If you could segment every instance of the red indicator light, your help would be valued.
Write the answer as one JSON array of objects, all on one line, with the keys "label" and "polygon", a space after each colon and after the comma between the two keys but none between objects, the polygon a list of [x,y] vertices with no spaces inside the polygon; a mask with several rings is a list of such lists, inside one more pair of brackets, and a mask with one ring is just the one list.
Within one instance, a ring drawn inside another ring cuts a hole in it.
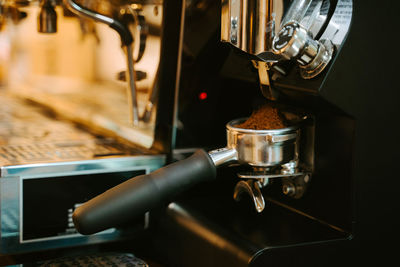
[{"label": "red indicator light", "polygon": [[202,100],[208,99],[207,98],[208,96],[206,92],[201,92],[199,95],[199,99]]}]

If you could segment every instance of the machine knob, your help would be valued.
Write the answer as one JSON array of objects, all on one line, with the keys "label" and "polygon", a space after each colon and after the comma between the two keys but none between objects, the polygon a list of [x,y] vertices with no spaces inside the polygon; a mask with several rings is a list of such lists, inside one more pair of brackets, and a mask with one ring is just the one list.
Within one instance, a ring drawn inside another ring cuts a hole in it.
[{"label": "machine knob", "polygon": [[296,59],[300,67],[300,74],[305,79],[310,79],[316,76],[322,72],[328,64],[332,58],[334,47],[330,40],[324,40],[318,41],[313,39],[308,33],[306,29],[296,22],[288,22],[274,38],[272,47],[274,53],[279,55],[288,60]]}]

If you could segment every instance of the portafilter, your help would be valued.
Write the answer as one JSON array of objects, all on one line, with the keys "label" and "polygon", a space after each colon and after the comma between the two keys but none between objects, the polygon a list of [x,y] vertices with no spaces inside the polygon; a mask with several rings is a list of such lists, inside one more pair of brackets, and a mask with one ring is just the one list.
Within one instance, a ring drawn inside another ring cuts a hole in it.
[{"label": "portafilter", "polygon": [[170,200],[176,195],[199,183],[216,179],[216,168],[221,165],[235,162],[261,168],[266,168],[287,163],[296,159],[298,148],[298,137],[300,133],[300,122],[286,128],[271,130],[255,130],[245,129],[234,127],[245,119],[231,121],[226,125],[227,137],[227,147],[207,152],[201,149],[186,159],[173,163],[148,174],[134,177],[114,187],[92,199],[77,208],[72,216],[76,229],[83,234],[91,234],[120,225],[140,216]]}]

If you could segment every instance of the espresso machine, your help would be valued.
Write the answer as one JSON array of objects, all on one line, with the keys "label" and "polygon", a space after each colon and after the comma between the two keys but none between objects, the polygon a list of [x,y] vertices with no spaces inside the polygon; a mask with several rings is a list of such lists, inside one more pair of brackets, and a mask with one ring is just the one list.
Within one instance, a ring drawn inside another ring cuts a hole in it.
[{"label": "espresso machine", "polygon": [[177,86],[176,79],[179,68],[180,41],[179,34],[174,35],[175,30],[181,28],[181,8],[158,1],[0,1],[1,73],[0,77],[1,111],[0,141],[1,159],[0,183],[1,199],[0,265],[34,262],[42,258],[54,257],[80,251],[85,247],[92,251],[98,250],[101,246],[129,239],[144,231],[149,226],[149,213],[135,219],[134,225],[124,229],[110,229],[89,237],[78,234],[72,221],[72,213],[78,206],[109,188],[137,175],[149,173],[163,166],[171,158],[174,111],[174,97]]},{"label": "espresso machine", "polygon": [[[131,146],[140,136],[136,131],[147,125],[145,111],[153,109],[153,139],[136,147],[141,157],[145,154],[160,159],[159,164],[147,172],[122,175],[120,166],[106,172],[117,178],[96,192],[88,193],[80,203],[71,209],[68,215],[76,236],[91,240],[86,243],[74,243],[72,238],[64,239],[64,245],[53,246],[67,254],[66,249],[86,245],[78,254],[83,255],[99,243],[114,243],[113,249],[132,252],[158,266],[342,266],[355,265],[372,266],[391,262],[397,222],[393,215],[398,182],[392,169],[396,162],[396,144],[383,145],[383,140],[395,140],[396,132],[387,127],[399,113],[396,100],[395,81],[396,60],[385,57],[375,58],[376,50],[375,43],[364,38],[378,32],[390,36],[391,15],[397,9],[390,3],[380,3],[380,12],[376,12],[376,2],[344,0],[257,0],[128,1],[110,1],[113,8],[104,10],[83,1],[69,1],[63,6],[87,23],[96,21],[117,31],[125,56],[131,54],[132,45],[136,45],[136,58],[140,58],[140,32],[123,29],[126,22],[123,15],[137,12],[137,5],[149,6],[161,4],[162,15],[159,63],[145,101],[134,104],[140,97],[140,63],[126,57],[126,70],[118,76],[128,90],[123,92],[128,104],[124,107],[131,129],[120,134],[123,127],[108,129],[102,120],[93,121],[78,115],[70,115],[67,108],[55,101],[70,96],[65,93],[48,98],[51,91],[34,95],[26,86],[13,94],[45,107],[62,118],[79,123],[114,140],[119,145]],[[271,130],[253,130],[236,127],[265,103],[281,111],[288,124],[286,128]],[[16,174],[6,181],[25,181]],[[59,177],[67,171],[58,167]],[[105,234],[119,233],[105,240]],[[113,118],[107,122],[116,124],[119,119]],[[371,131],[372,126],[387,131]],[[52,14],[39,16],[51,20]],[[37,244],[29,252],[38,250]],[[379,17],[371,19],[371,13]],[[104,106],[111,103],[109,97]],[[42,174],[37,171],[35,178]]]}]

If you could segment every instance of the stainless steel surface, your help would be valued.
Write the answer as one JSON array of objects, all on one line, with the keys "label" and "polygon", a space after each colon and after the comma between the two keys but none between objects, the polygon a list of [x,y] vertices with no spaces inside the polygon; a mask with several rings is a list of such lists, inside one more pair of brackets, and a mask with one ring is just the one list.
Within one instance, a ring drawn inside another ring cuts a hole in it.
[{"label": "stainless steel surface", "polygon": [[287,113],[288,119],[291,115],[295,121],[294,126],[281,129],[271,130],[252,130],[234,127],[246,119],[233,120],[227,124],[227,147],[213,152],[212,154],[220,156],[217,161],[215,156],[212,157],[213,161],[220,164],[235,161],[252,166],[252,170],[247,172],[241,172],[236,175],[242,180],[237,183],[234,192],[234,199],[239,201],[243,193],[247,193],[252,199],[257,212],[262,212],[265,206],[265,202],[260,188],[267,186],[272,179],[280,178],[285,181],[283,191],[283,193],[297,199],[302,197],[306,189],[311,174],[308,165],[313,163],[308,162],[300,168],[299,166],[300,158],[300,151],[307,154],[312,152],[314,147],[308,147],[300,148],[300,133],[308,116],[301,118],[297,115],[291,113]]},{"label": "stainless steel surface", "polygon": [[[216,166],[237,162],[243,164],[252,166],[253,170],[248,172],[242,172],[238,173],[238,177],[243,179],[236,184],[233,197],[238,202],[241,198],[242,194],[247,193],[251,198],[258,213],[265,209],[265,202],[262,194],[261,189],[269,184],[270,179],[280,178],[286,181],[283,190],[285,194],[299,199],[303,194],[306,187],[301,184],[298,179],[309,178],[310,173],[308,171],[304,172],[298,168],[299,154],[300,126],[296,124],[294,126],[281,129],[271,130],[253,130],[234,127],[247,119],[245,118],[230,121],[226,126],[227,130],[227,147],[210,151],[209,155]],[[306,117],[300,119],[296,114],[290,114],[297,123],[306,119]],[[314,148],[305,148],[307,151]],[[289,186],[293,184],[293,188]],[[296,181],[295,185],[293,181]]]},{"label": "stainless steel surface", "polygon": [[41,107],[9,95],[3,92],[0,96],[2,104],[0,108],[0,158],[1,176],[8,175],[22,175],[35,173],[39,175],[50,172],[70,173],[79,170],[92,171],[96,169],[122,169],[149,164],[161,166],[164,160],[162,155],[152,155],[119,142],[112,138],[97,136],[79,128],[71,122],[60,120],[56,120],[44,114],[45,110]]},{"label": "stainless steel surface", "polygon": [[278,26],[283,4],[282,1],[270,0],[227,0],[222,2],[221,25],[221,40],[230,43],[236,47],[250,54],[255,55],[268,51],[271,49],[272,40],[275,34],[276,21],[278,20]]},{"label": "stainless steel surface", "polygon": [[314,38],[319,34],[325,23],[328,17],[328,15],[329,9],[331,5],[330,0],[322,0],[314,1],[316,0],[312,1],[312,2],[303,18],[301,19],[300,24],[304,26],[312,37]]},{"label": "stainless steel surface", "polygon": [[240,172],[237,174],[239,178],[244,179],[254,179],[266,181],[269,181],[269,179],[295,177],[300,176],[309,175],[308,169],[306,172],[304,172],[298,168],[297,151],[296,154],[296,159],[284,164],[280,165],[280,169],[277,171],[267,167],[253,167],[253,171],[244,172]]},{"label": "stainless steel surface", "polygon": [[237,160],[238,158],[237,152],[236,149],[227,148],[223,148],[221,149],[217,149],[209,152],[209,155],[214,163],[217,167]]},{"label": "stainless steel surface", "polygon": [[238,173],[238,177],[242,179],[271,179],[289,177],[300,176],[306,174],[302,172],[288,173],[282,173],[276,174],[265,172],[240,172],[242,173]]},{"label": "stainless steel surface", "polygon": [[321,40],[320,42],[321,44],[319,48],[318,52],[314,59],[306,65],[301,65],[300,68],[300,75],[305,79],[310,79],[315,77],[322,72],[332,59],[334,51],[334,47],[331,41],[327,40]]},{"label": "stainless steel surface", "polygon": [[273,130],[253,130],[234,127],[237,125],[246,120],[246,118],[242,118],[231,121],[226,125],[227,133],[227,147],[210,151],[209,154],[215,165],[218,166],[236,161],[242,164],[248,164],[257,167],[269,167],[284,164],[293,160],[297,160],[298,142],[297,142],[300,129],[296,126]]},{"label": "stainless steel surface", "polygon": [[289,8],[283,19],[282,18],[281,26],[283,26],[290,22],[299,22],[302,20],[311,4],[314,0],[292,0]]},{"label": "stainless steel surface", "polygon": [[39,163],[30,163],[9,165],[0,167],[1,173],[0,178],[5,177],[19,177],[38,178],[64,176],[73,176],[75,175],[120,172],[138,169],[146,169],[146,172],[150,172],[162,167],[165,163],[165,155],[138,155],[123,155],[119,157],[105,157],[97,159],[87,160],[76,160],[64,159],[43,160]]},{"label": "stainless steel surface", "polygon": [[[282,1],[262,0],[258,1],[238,0],[222,1],[221,20],[221,40],[229,43],[252,56],[256,56],[260,62],[254,66],[258,69],[261,90],[264,96],[271,100],[278,100],[278,91],[274,88],[272,76],[275,72],[282,73],[275,68],[279,61],[296,59],[302,67],[300,72],[303,79],[310,79],[320,74],[331,60],[334,47],[328,44],[325,48],[325,43],[312,39],[320,34],[326,23],[331,2],[327,0],[294,0],[287,8]],[[293,34],[291,39],[285,44],[276,44],[281,38],[277,38],[277,34]],[[333,29],[336,24],[329,23],[328,30]],[[341,30],[342,34],[348,30],[348,24]],[[302,25],[297,28],[289,28],[293,25]],[[322,39],[328,40],[334,36]]]},{"label": "stainless steel surface", "polygon": [[342,46],[348,33],[352,19],[353,9],[353,0],[338,0],[335,10],[329,22],[320,39],[330,40],[335,46],[338,50]]},{"label": "stainless steel surface", "polygon": [[[126,97],[126,88],[123,83],[116,86],[113,84],[89,83],[74,80],[58,79],[47,77],[40,77],[25,84],[18,85],[10,89],[12,94],[44,106],[54,112],[59,116],[68,120],[82,124],[94,131],[120,140],[146,148],[151,148],[154,138],[154,122],[147,123],[138,127],[133,127],[129,121],[129,106]],[[142,108],[146,101],[147,96],[146,92],[139,91],[137,95],[139,99],[139,107]]]},{"label": "stainless steel surface", "polygon": [[227,146],[228,148],[237,150],[239,163],[246,163],[252,166],[263,167],[273,166],[283,164],[295,159],[298,144],[297,139],[299,132],[299,127],[295,126],[273,130],[253,130],[237,128],[236,125],[244,121],[246,119],[238,119],[232,121],[227,124]]},{"label": "stainless steel surface", "polygon": [[[102,177],[112,180],[116,174],[148,173],[162,167],[166,160],[165,155],[148,153],[119,142],[112,138],[92,134],[79,127],[75,124],[55,117],[41,106],[14,96],[3,90],[0,94],[0,156],[0,216],[1,232],[0,245],[2,254],[11,254],[72,246],[78,246],[102,243],[126,238],[127,234],[115,229],[111,229],[90,237],[79,235],[69,223],[67,215],[72,215],[72,206],[67,208],[57,201],[53,207],[61,210],[65,209],[65,217],[58,215],[57,220],[65,222],[65,232],[61,222],[60,234],[43,234],[30,238],[24,238],[24,227],[28,222],[23,212],[24,208],[23,200],[26,195],[25,181],[44,181],[47,185],[51,184],[57,189],[56,193],[42,194],[33,189],[33,197],[44,203],[52,196],[67,194],[70,198],[66,202],[74,200],[76,205],[83,202],[78,193],[92,190],[85,177],[91,177],[92,183],[101,185],[104,181],[95,178]],[[66,192],[62,186],[66,179],[77,184],[79,189],[75,192]],[[50,226],[48,220],[46,228]]]},{"label": "stainless steel surface", "polygon": [[309,79],[314,77],[321,73],[328,64],[332,58],[334,49],[330,41],[325,40],[321,41],[313,40],[305,28],[296,22],[288,22],[282,29],[274,39],[273,44],[273,48],[275,53],[280,55],[287,60],[295,59],[299,63],[301,70],[301,74],[304,79]]},{"label": "stainless steel surface", "polygon": [[274,88],[272,80],[272,76],[273,72],[271,68],[272,66],[269,62],[259,61],[258,60],[256,67],[258,71],[259,78],[260,84],[260,88],[263,95],[268,99],[272,100],[276,100],[278,97],[279,92]]},{"label": "stainless steel surface", "polygon": [[326,0],[294,0],[287,8],[282,1],[272,0],[257,0],[253,1],[247,0],[231,0],[227,1],[222,1],[221,20],[221,40],[229,43],[249,54],[257,56],[264,61],[273,62],[281,59],[272,53],[272,42],[275,35],[287,24],[293,22],[301,23],[307,32],[309,32],[316,36],[322,28],[327,18],[327,14],[330,6],[330,1]]},{"label": "stainless steel surface", "polygon": [[[332,59],[334,48],[339,49],[347,35],[352,15],[352,0],[338,0],[333,15],[328,22],[328,13],[332,4],[330,0],[293,0],[287,8],[282,1],[268,1],[226,0],[222,3],[221,18],[221,40],[227,42],[249,54],[250,58],[263,62],[254,65],[258,69],[261,90],[264,96],[271,100],[277,100],[278,92],[274,87],[273,80],[273,73],[283,73],[276,69],[277,63],[283,60],[297,60],[300,66],[300,74],[303,79],[312,79],[321,73]],[[293,37],[285,45],[277,44],[277,35],[281,35],[289,30]],[[289,29],[287,25],[300,25],[295,29]],[[313,39],[318,37],[318,41]]]},{"label": "stainless steel surface", "polygon": [[[289,60],[298,57],[302,57],[299,52],[309,51],[305,53],[310,55],[312,58],[316,56],[318,49],[318,47],[308,34],[306,30],[296,22],[290,22],[284,26],[273,41],[273,48],[274,52],[283,56],[287,60]],[[306,58],[305,61],[304,65],[307,64]],[[307,60],[311,62],[311,59]]]},{"label": "stainless steel surface", "polygon": [[298,165],[297,161],[294,160],[282,165],[282,168],[281,173],[283,174],[292,175],[296,173]]}]

